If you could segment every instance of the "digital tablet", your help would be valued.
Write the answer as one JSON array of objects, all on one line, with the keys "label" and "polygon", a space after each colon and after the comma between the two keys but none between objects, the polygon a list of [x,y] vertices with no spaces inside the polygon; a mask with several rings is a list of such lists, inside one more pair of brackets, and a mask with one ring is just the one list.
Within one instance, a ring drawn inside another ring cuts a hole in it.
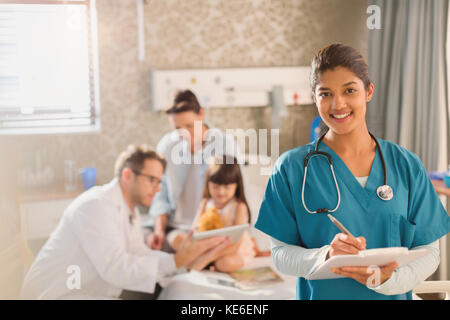
[{"label": "digital tablet", "polygon": [[239,240],[245,230],[248,230],[250,226],[249,224],[240,224],[242,225],[237,225],[213,230],[205,231],[201,232],[195,231],[192,236],[192,239],[197,240],[203,239],[215,236],[226,236],[230,237],[230,238],[233,243]]}]

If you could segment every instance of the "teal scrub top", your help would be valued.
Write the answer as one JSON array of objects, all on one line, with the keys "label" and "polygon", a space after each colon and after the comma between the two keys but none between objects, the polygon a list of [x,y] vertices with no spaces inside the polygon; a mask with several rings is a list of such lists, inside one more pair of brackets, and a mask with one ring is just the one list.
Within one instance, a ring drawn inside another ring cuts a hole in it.
[{"label": "teal scrub top", "polygon": [[[393,143],[378,139],[385,160],[387,173],[387,184],[393,188],[394,198],[389,201],[383,201],[376,195],[376,188],[384,184],[383,167],[378,148],[365,189],[361,186],[352,173],[336,153],[322,141],[319,146],[319,150],[330,154],[341,195],[341,203],[336,212],[332,213],[355,237],[364,236],[367,241],[367,249],[387,247],[404,247],[411,248],[432,243],[450,231],[450,218],[442,205],[420,160],[415,154]],[[309,214],[303,207],[301,197],[305,156],[315,149],[315,141],[307,145],[286,152],[276,162],[266,190],[255,227],[274,238],[285,243],[310,248],[318,248],[330,244],[334,237],[340,231],[324,213]],[[297,280],[297,299],[412,299],[412,291],[397,295],[385,295],[377,293],[351,278],[316,280],[308,280],[299,276]],[[305,186],[305,204],[312,212],[318,208],[332,209],[336,207],[338,197],[336,188],[327,159],[321,155],[310,158]]]}]

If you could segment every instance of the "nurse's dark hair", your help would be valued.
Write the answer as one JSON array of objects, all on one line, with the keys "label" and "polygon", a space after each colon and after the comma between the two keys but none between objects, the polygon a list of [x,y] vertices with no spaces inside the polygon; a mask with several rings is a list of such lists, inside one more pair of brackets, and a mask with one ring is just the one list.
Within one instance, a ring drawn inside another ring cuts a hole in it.
[{"label": "nurse's dark hair", "polygon": [[139,172],[143,169],[145,160],[154,160],[159,161],[165,171],[166,165],[166,160],[162,156],[145,145],[129,145],[118,157],[115,163],[115,168],[114,172],[116,177],[120,179],[123,171],[125,168],[129,168],[134,171]]},{"label": "nurse's dark hair", "polygon": [[175,114],[188,111],[192,111],[197,114],[201,111],[201,107],[195,94],[190,90],[184,90],[182,91],[178,91],[174,99],[173,105],[167,110],[166,109],[166,114]]},{"label": "nurse's dark hair", "polygon": [[239,164],[236,158],[231,156],[222,155],[220,156],[214,156],[209,159],[209,161],[205,176],[205,185],[203,194],[203,198],[210,199],[211,195],[209,191],[208,182],[210,182],[221,185],[225,185],[235,183],[237,184],[237,186],[235,194],[235,198],[240,202],[244,203],[248,209],[249,217],[249,222],[250,224],[251,213],[245,195],[243,183],[243,179]]},{"label": "nurse's dark hair", "polygon": [[354,73],[357,77],[361,79],[364,84],[366,90],[368,90],[371,82],[369,76],[367,63],[361,53],[356,49],[352,47],[337,43],[326,46],[318,51],[314,57],[311,64],[310,84],[313,95],[314,95],[316,87],[320,79],[321,74],[328,70],[332,70],[337,67],[343,67],[348,69]]}]

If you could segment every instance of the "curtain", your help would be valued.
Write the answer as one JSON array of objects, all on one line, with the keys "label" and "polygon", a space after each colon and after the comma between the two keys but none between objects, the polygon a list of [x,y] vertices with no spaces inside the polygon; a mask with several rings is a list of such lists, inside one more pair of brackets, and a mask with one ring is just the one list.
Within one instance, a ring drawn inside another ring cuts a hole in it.
[{"label": "curtain", "polygon": [[404,0],[392,1],[374,0],[367,3],[379,6],[381,15],[381,29],[369,30],[369,55],[368,60],[370,77],[375,87],[374,96],[367,109],[367,120],[369,128],[375,135],[399,144],[418,155],[428,171],[446,170],[449,134],[448,88],[447,79],[446,46],[449,0]]}]

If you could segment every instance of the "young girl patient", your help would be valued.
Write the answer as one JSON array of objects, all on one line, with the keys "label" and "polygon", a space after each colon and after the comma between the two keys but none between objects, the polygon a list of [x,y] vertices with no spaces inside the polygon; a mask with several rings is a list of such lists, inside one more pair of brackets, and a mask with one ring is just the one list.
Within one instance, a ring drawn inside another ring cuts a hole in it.
[{"label": "young girl patient", "polygon": [[[193,223],[193,229],[199,231],[204,231],[242,224],[250,223],[250,214],[243,187],[243,181],[241,171],[236,159],[229,157],[222,156],[212,158],[206,172],[206,179],[203,197],[199,205],[198,211]],[[195,269],[202,269],[208,266],[213,270],[224,272],[232,272],[241,268],[248,264],[255,255],[267,255],[267,252],[260,252],[257,247],[255,239],[251,237],[246,230],[240,240],[230,245],[218,253],[207,262]],[[171,240],[167,239],[176,252],[186,235],[184,234],[179,234]]]}]

